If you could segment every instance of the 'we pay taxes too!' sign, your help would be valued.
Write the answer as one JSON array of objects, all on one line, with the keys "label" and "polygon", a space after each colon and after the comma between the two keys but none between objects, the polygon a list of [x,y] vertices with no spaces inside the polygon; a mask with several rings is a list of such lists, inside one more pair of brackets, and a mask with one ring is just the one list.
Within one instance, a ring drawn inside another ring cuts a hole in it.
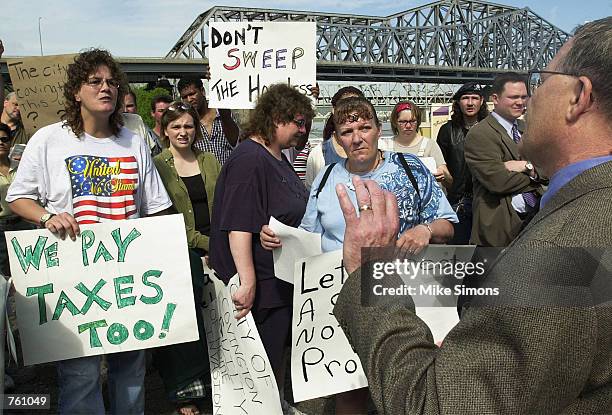
[{"label": "'we pay taxes too!' sign", "polygon": [[6,233],[11,269],[16,292],[17,319],[21,337],[25,365],[87,356],[142,349],[198,340],[198,334],[185,230],[181,214],[157,217],[109,222],[92,225],[81,225],[81,234],[75,241],[59,239],[46,229]]},{"label": "'we pay taxes too!' sign", "polygon": [[211,22],[209,44],[210,44],[209,59],[211,78],[209,84],[209,106],[215,108],[249,109],[254,107],[257,99],[271,84],[282,82],[293,86],[306,95],[311,95],[310,88],[316,84],[316,23],[312,22]]}]

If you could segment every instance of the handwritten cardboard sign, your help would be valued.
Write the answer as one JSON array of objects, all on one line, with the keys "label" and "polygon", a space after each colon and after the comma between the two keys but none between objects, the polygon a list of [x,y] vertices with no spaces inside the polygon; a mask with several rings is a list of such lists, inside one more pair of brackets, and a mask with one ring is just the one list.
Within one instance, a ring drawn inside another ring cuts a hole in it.
[{"label": "handwritten cardboard sign", "polygon": [[342,262],[342,250],[337,250],[297,261],[295,265],[291,366],[293,393],[296,402],[366,387],[368,383],[359,358],[352,349],[346,336],[332,313],[337,298],[348,275],[344,269]]},{"label": "handwritten cardboard sign", "polygon": [[315,85],[316,73],[316,22],[211,22],[209,43],[210,47],[209,57],[211,77],[209,84],[209,105],[214,108],[248,109],[254,107],[257,99],[271,84],[282,82],[293,86],[306,95],[311,95],[309,87]]},{"label": "handwritten cardboard sign", "polygon": [[142,349],[198,340],[198,335],[184,222],[180,214],[81,226],[81,236],[75,241],[58,239],[46,229],[6,233],[11,270],[16,291],[17,314],[25,365],[79,357]]},{"label": "handwritten cardboard sign", "polygon": [[235,275],[227,286],[204,264],[205,277],[203,321],[205,326],[211,372],[213,414],[282,414],[278,390],[273,371],[260,338],[251,313],[237,321],[234,316],[236,311],[230,295],[239,288],[239,276]]},{"label": "handwritten cardboard sign", "polygon": [[75,54],[38,57],[30,57],[15,59],[8,59],[7,63],[10,77],[20,106],[22,121],[28,134],[32,135],[40,128],[59,121],[65,111],[64,104],[63,87],[66,80],[66,71],[69,64],[74,63]]}]

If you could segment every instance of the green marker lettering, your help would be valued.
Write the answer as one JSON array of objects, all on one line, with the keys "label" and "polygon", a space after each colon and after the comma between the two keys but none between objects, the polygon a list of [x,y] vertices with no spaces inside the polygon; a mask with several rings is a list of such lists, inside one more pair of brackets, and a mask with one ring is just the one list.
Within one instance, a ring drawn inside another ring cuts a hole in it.
[{"label": "green marker lettering", "polygon": [[40,235],[33,250],[31,245],[27,247],[23,251],[16,237],[12,237],[11,241],[15,254],[16,254],[21,267],[24,273],[27,274],[31,264],[37,270],[39,270],[40,261],[42,256],[45,245],[48,238]]},{"label": "green marker lettering", "polygon": [[124,262],[127,249],[130,243],[142,234],[134,228],[129,233],[125,240],[121,240],[121,232],[119,228],[112,231],[111,233],[119,251],[118,256],[118,262]]},{"label": "green marker lettering", "polygon": [[47,322],[46,305],[45,301],[44,296],[49,293],[53,293],[53,283],[49,283],[42,286],[36,287],[27,287],[26,293],[26,297],[34,295],[38,295],[39,317],[39,326]]},{"label": "green marker lettering", "polygon": [[87,330],[90,330],[90,347],[94,348],[95,347],[102,347],[96,328],[104,327],[108,326],[106,320],[99,320],[94,322],[86,323],[82,324],[78,326],[78,330],[79,334]]},{"label": "green marker lettering", "polygon": [[142,278],[143,284],[156,290],[156,295],[152,297],[148,297],[143,295],[140,296],[140,301],[146,304],[157,304],[162,300],[163,296],[163,291],[159,285],[153,282],[148,281],[149,277],[153,277],[157,278],[161,276],[162,271],[156,270],[148,270],[143,274]]},{"label": "green marker lettering", "polygon": [[131,294],[133,290],[133,287],[129,287],[121,288],[121,284],[133,284],[134,280],[133,275],[126,276],[121,276],[113,279],[114,283],[116,299],[118,308],[120,309],[124,307],[134,305],[136,300],[136,296],[131,296],[123,298],[122,295],[125,294]]},{"label": "green marker lettering", "polygon": [[82,261],[84,266],[88,266],[89,263],[86,251],[94,244],[95,240],[95,235],[93,231],[89,230],[84,230],[81,232],[82,248]]},{"label": "green marker lettering", "polygon": [[87,296],[87,299],[81,310],[81,311],[84,316],[92,305],[94,301],[105,311],[109,309],[112,304],[97,295],[98,291],[107,283],[101,278],[91,292],[83,283],[79,283],[75,288],[79,291]]},{"label": "green marker lettering", "polygon": [[123,324],[119,323],[114,323],[108,328],[107,335],[107,339],[110,343],[114,345],[118,345],[124,342],[128,337],[128,330]]},{"label": "green marker lettering", "polygon": [[64,291],[61,291],[59,298],[58,298],[52,320],[58,320],[66,307],[73,316],[80,313],[79,309],[75,305],[65,293]]},{"label": "green marker lettering", "polygon": [[114,259],[113,257],[102,242],[100,242],[96,252],[94,258],[93,262],[96,263],[99,259],[102,256],[105,261],[106,262],[107,262]]},{"label": "green marker lettering", "polygon": [[47,269],[55,266],[59,266],[59,260],[57,257],[58,243],[56,242],[44,249],[45,253],[45,257]]},{"label": "green marker lettering", "polygon": [[147,340],[153,336],[154,332],[154,328],[152,324],[148,322],[143,320],[139,320],[134,326],[133,333],[136,339],[141,340]]}]

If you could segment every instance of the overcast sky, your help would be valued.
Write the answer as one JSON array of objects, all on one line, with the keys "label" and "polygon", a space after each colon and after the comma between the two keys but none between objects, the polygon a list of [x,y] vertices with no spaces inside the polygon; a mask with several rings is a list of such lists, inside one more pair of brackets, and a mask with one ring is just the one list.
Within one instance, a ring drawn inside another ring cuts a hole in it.
[{"label": "overcast sky", "polygon": [[[224,4],[208,1],[184,0],[109,0],[102,2],[78,0],[25,0],[8,2],[2,6],[3,13],[0,34],[5,46],[4,56],[40,55],[40,46],[38,32],[39,17],[41,17],[42,44],[45,55],[76,52],[88,47],[102,47],[108,49],[116,56],[136,56],[164,57],[198,15],[214,6]],[[427,1],[406,0],[402,2],[383,0],[270,0],[262,1],[234,0],[231,4],[236,7],[267,8],[385,16],[429,3]],[[572,0],[502,0],[495,3],[519,7],[527,7],[551,23],[570,33],[576,25],[612,14],[612,0],[590,0],[583,2]]]}]

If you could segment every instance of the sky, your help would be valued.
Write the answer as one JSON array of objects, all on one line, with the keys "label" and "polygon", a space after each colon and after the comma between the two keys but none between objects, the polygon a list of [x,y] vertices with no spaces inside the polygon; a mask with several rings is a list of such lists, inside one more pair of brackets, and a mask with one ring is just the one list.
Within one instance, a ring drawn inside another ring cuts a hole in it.
[{"label": "sky", "polygon": [[[220,2],[193,0],[107,0],[103,2],[76,0],[24,0],[8,2],[2,6],[3,15],[0,27],[0,35],[5,47],[4,57],[17,56],[40,55],[40,46],[38,26],[40,21],[43,51],[45,55],[77,52],[83,48],[100,47],[110,50],[115,56],[128,57],[164,57],[199,14],[216,5],[228,5]],[[261,1],[234,0],[230,4],[235,7],[260,8],[384,16],[401,12],[431,2],[426,0],[404,0],[399,7],[398,2],[386,0],[272,0]],[[612,15],[612,0],[590,0],[583,2],[572,0],[501,0],[494,3],[523,8],[528,7],[538,15],[566,32],[571,32],[577,25],[606,16]],[[11,11],[9,5],[15,6]]]}]

